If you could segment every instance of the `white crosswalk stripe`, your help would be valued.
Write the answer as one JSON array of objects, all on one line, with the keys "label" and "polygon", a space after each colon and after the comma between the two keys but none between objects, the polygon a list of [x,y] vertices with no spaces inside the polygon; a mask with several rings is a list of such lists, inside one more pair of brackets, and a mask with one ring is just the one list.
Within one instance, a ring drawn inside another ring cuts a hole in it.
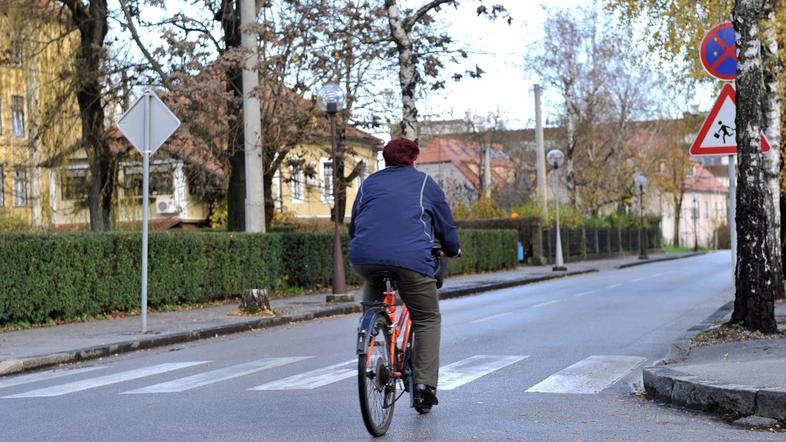
[{"label": "white crosswalk stripe", "polygon": [[36,382],[49,380],[98,370],[105,367],[99,366],[91,366],[93,367],[88,367],[73,369],[54,370],[23,375],[16,376],[6,379],[0,380],[0,389],[15,386]]},{"label": "white crosswalk stripe", "polygon": [[184,391],[232,379],[265,370],[293,363],[311,358],[311,356],[306,357],[289,357],[267,358],[210,371],[183,378],[121,393],[123,394],[171,393]]},{"label": "white crosswalk stripe", "polygon": [[448,365],[441,368],[439,372],[438,390],[452,390],[488,374],[520,361],[529,357],[528,355],[497,356],[483,355],[477,355]]},{"label": "white crosswalk stripe", "polygon": [[647,358],[631,356],[601,355],[593,355],[566,368],[550,376],[527,390],[527,392],[548,393],[593,394],[598,393],[616,383],[644,362]]},{"label": "white crosswalk stripe", "polygon": [[334,383],[357,375],[357,359],[353,359],[342,363],[332,365],[292,376],[280,380],[267,383],[248,389],[251,390],[264,391],[281,390],[300,390],[304,389],[308,390],[313,389]]},{"label": "white crosswalk stripe", "polygon": [[130,370],[98,377],[30,391],[23,393],[7,396],[3,398],[18,398],[49,397],[58,396],[85,390],[132,380],[198,365],[206,363],[210,361],[193,361],[195,362],[165,363],[153,366]]}]

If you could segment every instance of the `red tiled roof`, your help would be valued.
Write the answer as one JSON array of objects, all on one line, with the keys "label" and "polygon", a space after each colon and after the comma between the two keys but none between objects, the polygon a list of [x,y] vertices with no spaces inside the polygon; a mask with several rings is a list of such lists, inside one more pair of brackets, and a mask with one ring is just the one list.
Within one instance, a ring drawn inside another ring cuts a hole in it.
[{"label": "red tiled roof", "polygon": [[686,190],[690,191],[714,193],[728,193],[728,188],[721,183],[711,172],[698,163],[696,163],[694,167],[694,175],[686,177],[684,186]]},{"label": "red tiled roof", "polygon": [[[473,186],[480,188],[480,179],[478,172],[482,156],[481,152],[482,144],[478,142],[461,140],[450,138],[434,138],[429,140],[427,145],[422,147],[416,163],[423,164],[452,163]],[[514,167],[507,155],[499,144],[492,144],[492,149],[497,155],[492,154],[491,163],[492,179],[496,182],[506,182],[505,169],[510,169]]]}]

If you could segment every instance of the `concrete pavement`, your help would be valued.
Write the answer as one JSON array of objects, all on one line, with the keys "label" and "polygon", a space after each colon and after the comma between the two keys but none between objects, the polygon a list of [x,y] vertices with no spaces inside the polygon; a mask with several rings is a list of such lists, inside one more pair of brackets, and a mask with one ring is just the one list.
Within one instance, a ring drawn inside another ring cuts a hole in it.
[{"label": "concrete pavement", "polygon": [[[272,317],[229,316],[237,305],[222,305],[171,312],[150,313],[148,317],[148,333],[142,335],[138,317],[98,320],[0,333],[0,376],[122,353],[223,335],[343,314],[360,312],[357,302],[330,304],[325,302],[326,292],[312,295],[273,299],[270,305],[278,314]],[[522,266],[509,271],[458,276],[447,279],[440,293],[441,300],[574,275],[624,268],[634,264],[658,262],[695,256],[691,253],[675,254],[651,254],[650,260],[641,261],[635,255],[603,260],[569,263],[567,272],[553,272],[550,266]]]},{"label": "concrete pavement", "polygon": [[[673,359],[660,366],[645,368],[643,375],[645,388],[649,395],[660,401],[688,408],[721,414],[734,420],[740,425],[766,428],[786,423],[786,339],[782,335],[746,341],[721,343],[703,346],[697,346],[688,339],[690,345],[676,344],[682,351],[670,352]],[[777,303],[775,313],[782,331],[786,325],[786,303]],[[732,305],[727,305],[715,317],[717,322],[729,320]],[[706,327],[699,325],[694,327],[693,335]],[[677,342],[685,342],[684,337]],[[713,321],[705,321],[705,325]]]}]

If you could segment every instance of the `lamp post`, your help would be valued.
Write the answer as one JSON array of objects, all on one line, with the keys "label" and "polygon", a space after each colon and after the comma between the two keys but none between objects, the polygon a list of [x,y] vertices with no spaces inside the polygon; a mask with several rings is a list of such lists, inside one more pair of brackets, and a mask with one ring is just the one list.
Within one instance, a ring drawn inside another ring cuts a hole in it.
[{"label": "lamp post", "polygon": [[338,188],[339,182],[338,177],[336,131],[336,114],[345,108],[345,93],[336,83],[326,83],[317,93],[317,103],[320,109],[328,114],[330,120],[332,163],[333,194],[334,216],[334,252],[333,265],[332,294],[326,297],[326,302],[343,302],[352,301],[353,297],[347,294],[345,279],[344,261],[342,252],[341,235],[338,213]]},{"label": "lamp post", "polygon": [[693,206],[693,211],[694,237],[694,246],[693,250],[694,252],[698,251],[698,236],[697,231],[698,209],[698,196],[696,192],[692,192],[691,194],[693,202],[694,208]]},{"label": "lamp post", "polygon": [[639,259],[648,259],[647,250],[648,240],[646,231],[644,227],[644,200],[643,194],[644,188],[648,183],[647,177],[642,174],[638,174],[634,179],[639,191],[640,213],[639,238],[640,252]]},{"label": "lamp post", "polygon": [[[552,271],[566,271],[563,260],[560,234],[559,211],[559,181],[558,177],[555,172],[554,195],[556,211],[556,234],[555,257],[555,264]],[[547,155],[547,162],[553,169],[556,172],[563,163],[564,161],[564,155],[559,149],[551,149]]]}]

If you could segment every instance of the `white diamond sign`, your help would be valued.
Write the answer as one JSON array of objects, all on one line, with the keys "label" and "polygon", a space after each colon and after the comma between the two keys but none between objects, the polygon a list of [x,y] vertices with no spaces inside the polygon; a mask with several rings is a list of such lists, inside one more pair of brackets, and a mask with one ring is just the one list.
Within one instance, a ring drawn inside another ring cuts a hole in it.
[{"label": "white diamond sign", "polygon": [[[152,90],[148,89],[132,105],[122,116],[117,123],[118,128],[140,153],[148,153],[152,155],[172,134],[181,125],[180,121]],[[149,137],[146,141],[146,122],[149,127]]]}]

